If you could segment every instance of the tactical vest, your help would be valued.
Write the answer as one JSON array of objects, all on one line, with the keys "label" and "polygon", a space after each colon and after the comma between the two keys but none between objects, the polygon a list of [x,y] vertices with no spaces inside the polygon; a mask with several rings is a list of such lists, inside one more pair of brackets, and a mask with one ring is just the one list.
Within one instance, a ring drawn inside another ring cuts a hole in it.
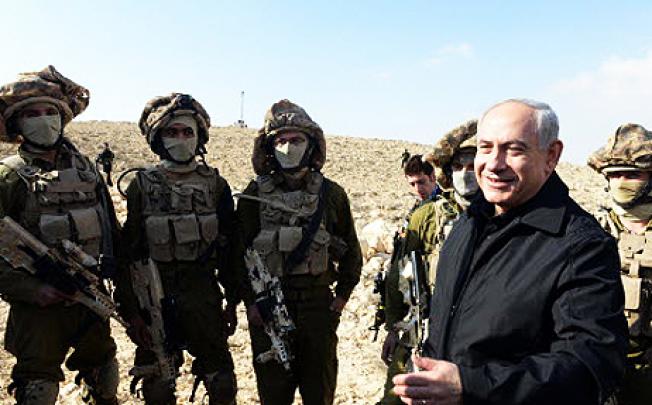
[{"label": "tactical vest", "polygon": [[289,256],[297,247],[303,238],[304,226],[317,211],[323,179],[323,175],[314,172],[309,174],[310,178],[307,187],[303,190],[284,192],[277,185],[278,178],[268,175],[257,176],[256,181],[258,188],[258,197],[267,201],[259,204],[261,229],[258,235],[253,239],[253,247],[265,261],[271,273],[277,276],[292,275],[318,275],[323,273],[328,269],[329,263],[328,249],[331,242],[331,236],[325,227],[323,218],[308,249],[307,259],[291,269],[286,269],[286,261]]},{"label": "tactical vest", "polygon": [[621,277],[625,294],[625,315],[627,319],[631,337],[641,336],[652,337],[652,230],[648,230],[642,235],[631,233],[617,225],[606,210],[602,209],[596,216],[604,229],[611,233],[618,241],[618,247],[621,263]]},{"label": "tactical vest", "polygon": [[138,173],[137,177],[141,189],[143,217],[150,257],[157,262],[186,261],[194,261],[208,253],[207,257],[216,257],[215,245],[218,241],[219,233],[219,221],[217,213],[217,205],[225,184],[216,170],[200,165],[194,171],[187,173],[171,173],[159,167],[152,167]]},{"label": "tactical vest", "polygon": [[99,257],[102,238],[102,208],[96,191],[100,182],[99,175],[91,163],[79,153],[70,149],[71,159],[71,168],[46,171],[38,167],[30,165],[18,155],[5,158],[0,163],[14,170],[27,186],[27,196],[24,208],[20,214],[19,221],[27,230],[48,246],[54,246],[63,239],[68,239],[80,245],[85,252],[95,257]]}]

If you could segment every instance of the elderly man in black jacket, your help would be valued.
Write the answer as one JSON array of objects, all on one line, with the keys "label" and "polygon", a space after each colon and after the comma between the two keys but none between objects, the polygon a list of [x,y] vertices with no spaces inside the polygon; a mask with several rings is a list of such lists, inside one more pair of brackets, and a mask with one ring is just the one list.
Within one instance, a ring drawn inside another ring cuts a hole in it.
[{"label": "elderly man in black jacket", "polygon": [[548,105],[528,100],[509,100],[490,107],[479,123],[475,173],[483,193],[455,225],[443,247],[437,271],[437,284],[432,302],[429,334],[423,357],[413,360],[422,371],[394,377],[395,391],[408,404],[555,404],[602,404],[616,388],[622,374],[627,342],[627,326],[622,312],[624,297],[619,275],[619,259],[614,239],[602,231],[598,223],[569,197],[568,188],[554,171],[564,145],[557,139],[558,119]]}]

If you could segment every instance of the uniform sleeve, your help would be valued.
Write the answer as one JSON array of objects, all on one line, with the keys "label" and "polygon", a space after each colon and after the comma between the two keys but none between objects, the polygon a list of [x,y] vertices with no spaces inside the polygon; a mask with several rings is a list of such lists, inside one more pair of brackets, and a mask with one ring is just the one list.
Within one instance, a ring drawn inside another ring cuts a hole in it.
[{"label": "uniform sleeve", "polygon": [[623,372],[627,341],[627,325],[623,314],[624,296],[619,274],[619,260],[614,239],[603,237],[579,237],[571,245],[568,255],[567,269],[562,273],[557,286],[557,296],[552,297],[551,307],[555,336],[548,352],[526,357],[517,364],[490,362],[478,367],[459,366],[463,386],[464,404],[547,404],[556,403],[601,404],[616,388]]},{"label": "uniform sleeve", "polygon": [[120,254],[118,258],[118,271],[116,276],[114,296],[119,306],[120,315],[127,321],[138,314],[138,301],[132,287],[130,269],[130,265],[133,261],[143,258],[147,251],[145,248],[144,231],[142,224],[141,193],[136,176],[129,185],[126,192],[127,198],[127,218],[120,233],[119,244],[118,250]]},{"label": "uniform sleeve", "polygon": [[[247,306],[253,304],[255,297],[248,276],[248,271],[244,262],[244,256],[245,248],[252,245],[253,240],[260,230],[259,206],[258,202],[242,198],[238,200],[236,215],[237,237],[241,248],[239,260],[236,260],[236,265],[239,269],[240,279],[240,291],[242,295],[242,299]],[[243,194],[257,196],[257,187],[256,183],[252,181],[244,191]]]},{"label": "uniform sleeve", "polygon": [[[13,269],[6,261],[0,259],[0,295],[6,300],[10,302],[14,301],[33,302],[35,290],[44,284],[34,277],[21,271]],[[18,214],[17,207],[24,206],[25,198],[25,190],[20,188],[23,183],[17,177],[12,179],[12,173],[4,172],[0,173],[0,217],[9,216],[18,221]]]},{"label": "uniform sleeve", "polygon": [[340,186],[330,181],[330,186],[332,193],[331,205],[334,209],[329,210],[330,218],[327,219],[335,224],[332,231],[335,236],[340,238],[346,243],[347,247],[345,254],[339,259],[337,278],[336,276],[337,284],[335,290],[336,296],[344,298],[348,300],[354,288],[359,283],[362,265],[362,255],[359,242],[357,236],[348,198],[345,192]]},{"label": "uniform sleeve", "polygon": [[218,267],[219,271],[218,276],[220,283],[224,288],[227,302],[232,305],[237,305],[243,295],[241,291],[243,272],[243,250],[242,243],[239,236],[234,204],[230,186],[226,184],[218,202],[219,230],[220,235],[224,236],[226,240],[226,244],[223,249],[219,252],[220,262]]}]

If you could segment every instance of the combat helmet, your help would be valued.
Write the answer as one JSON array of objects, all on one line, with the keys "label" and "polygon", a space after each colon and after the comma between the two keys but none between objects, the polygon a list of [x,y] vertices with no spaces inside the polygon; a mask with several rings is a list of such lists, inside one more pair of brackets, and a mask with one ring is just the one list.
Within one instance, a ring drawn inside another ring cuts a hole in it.
[{"label": "combat helmet", "polygon": [[603,173],[616,170],[652,170],[652,133],[646,130],[643,126],[631,123],[627,123],[619,127],[614,134],[608,139],[607,144],[590,155],[587,162],[589,166],[599,173]]},{"label": "combat helmet", "polygon": [[0,114],[6,125],[6,131],[0,125],[0,137],[9,141],[14,141],[19,133],[14,115],[27,105],[35,103],[50,103],[56,105],[61,115],[63,127],[87,108],[90,97],[89,91],[61,74],[51,64],[49,66],[38,72],[28,72],[19,74],[17,81],[0,86]]},{"label": "combat helmet", "polygon": [[261,175],[268,174],[279,168],[273,153],[273,140],[276,135],[289,131],[298,131],[304,133],[308,138],[310,145],[304,158],[305,162],[302,166],[307,166],[316,171],[322,170],[326,157],[326,144],[323,132],[319,125],[311,119],[304,109],[285,98],[272,105],[265,115],[263,127],[258,131],[258,135],[255,141],[252,162],[256,174]]},{"label": "combat helmet", "polygon": [[456,153],[464,149],[476,149],[477,120],[473,119],[468,121],[445,134],[443,137],[436,142],[433,152],[427,155],[427,160],[435,167],[436,179],[437,183],[444,189],[448,189],[452,188],[452,173],[450,165]]},{"label": "combat helmet", "polygon": [[160,130],[166,127],[169,122],[175,117],[186,115],[192,116],[197,123],[198,129],[198,138],[196,154],[206,154],[205,145],[209,140],[210,117],[201,104],[190,95],[178,93],[172,93],[167,96],[159,96],[152,99],[147,103],[141,115],[139,122],[139,127],[141,132],[146,138],[153,152],[160,156],[165,156],[166,152],[159,134]]},{"label": "combat helmet", "polygon": [[[587,164],[599,173],[606,175],[609,171],[642,170],[648,171],[652,169],[652,134],[642,126],[637,124],[628,123],[620,126],[616,131],[608,140],[607,144],[589,156]],[[644,188],[640,190],[635,198],[627,204],[617,203],[624,208],[630,208],[641,203],[650,201],[649,193],[652,191],[652,178]]]}]

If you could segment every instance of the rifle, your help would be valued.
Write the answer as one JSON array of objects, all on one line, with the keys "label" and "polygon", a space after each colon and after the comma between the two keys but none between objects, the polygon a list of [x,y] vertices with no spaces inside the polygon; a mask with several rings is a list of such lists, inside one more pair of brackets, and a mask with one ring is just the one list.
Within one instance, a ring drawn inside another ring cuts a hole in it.
[{"label": "rifle", "polygon": [[290,332],[295,330],[295,326],[286,308],[279,278],[271,274],[257,251],[248,247],[245,256],[245,263],[247,267],[251,284],[256,297],[255,305],[260,313],[264,323],[264,329],[271,341],[271,348],[267,351],[258,355],[255,360],[260,363],[265,363],[271,360],[277,360],[289,372],[291,372],[291,362],[294,357],[290,349]]},{"label": "rifle", "polygon": [[110,296],[100,290],[101,280],[95,273],[100,271],[97,260],[83,251],[79,246],[68,240],[62,240],[58,246],[49,248],[11,218],[5,215],[0,221],[0,255],[13,269],[25,271],[69,296],[70,300],[84,305],[94,312],[104,321],[112,317],[125,328],[129,326],[117,313],[117,306]]},{"label": "rifle", "polygon": [[385,307],[386,305],[386,294],[385,290],[386,282],[386,277],[385,273],[383,269],[379,270],[374,279],[374,285],[373,294],[379,294],[379,300],[376,306],[376,311],[374,317],[374,322],[372,326],[367,329],[371,331],[374,331],[373,342],[377,341],[378,334],[381,326],[385,323],[386,319]]},{"label": "rifle", "polygon": [[[425,264],[420,253],[413,251],[410,254],[410,266],[409,273],[405,274],[406,278],[409,282],[409,311],[406,320],[397,323],[396,326],[402,333],[401,339],[403,340],[403,336],[407,336],[406,344],[413,352],[417,357],[421,355],[426,334],[431,294],[430,288],[427,281]],[[414,367],[413,363],[409,362],[408,368]],[[406,265],[405,273],[408,270]]]},{"label": "rifle", "polygon": [[151,350],[155,355],[157,363],[141,366],[134,366],[128,373],[133,376],[129,391],[134,394],[139,380],[146,377],[157,376],[162,380],[168,383],[170,388],[174,389],[177,374],[175,360],[179,345],[171,332],[172,326],[169,321],[171,314],[167,309],[174,303],[165,297],[159,271],[151,258],[134,261],[130,267],[131,278],[134,292],[137,297],[141,311],[145,316],[145,320],[152,339],[152,346]]}]

